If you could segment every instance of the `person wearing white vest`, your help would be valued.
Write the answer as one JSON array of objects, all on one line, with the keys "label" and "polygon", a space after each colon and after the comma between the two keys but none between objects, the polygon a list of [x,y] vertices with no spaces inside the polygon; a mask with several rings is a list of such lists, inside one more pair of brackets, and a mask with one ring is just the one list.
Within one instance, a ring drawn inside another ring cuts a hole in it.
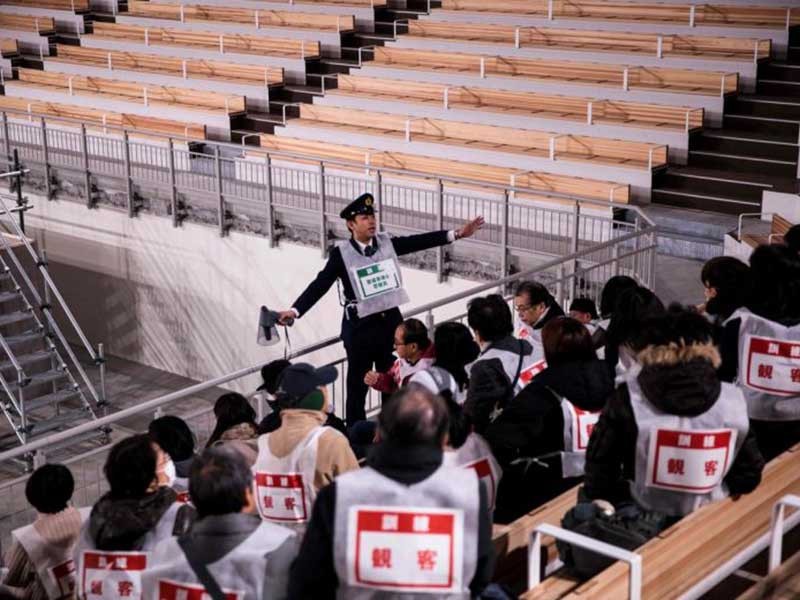
[{"label": "person wearing white vest", "polygon": [[258,453],[253,469],[253,486],[257,509],[263,519],[302,531],[311,515],[312,506],[319,490],[343,473],[358,468],[358,463],[346,437],[337,430],[325,426],[328,400],[327,387],[337,379],[338,373],[335,367],[329,366],[316,369],[311,364],[297,363],[284,368],[275,397],[280,407],[281,423],[279,429],[258,437]]},{"label": "person wearing white vest", "polygon": [[443,399],[412,383],[383,405],[379,417],[379,443],[370,455],[367,467],[342,475],[320,492],[297,559],[291,568],[289,594],[292,599],[339,599],[468,598],[478,596],[488,584],[493,572],[493,549],[491,541],[491,523],[486,491],[473,470],[442,466],[448,427],[448,414]]},{"label": "person wearing white vest", "polygon": [[149,555],[158,542],[166,538],[184,533],[189,527],[194,517],[194,508],[177,502],[177,493],[169,486],[159,485],[157,472],[158,452],[148,435],[135,435],[117,442],[110,451],[104,469],[110,488],[93,506],[89,518],[82,528],[74,554],[77,576],[76,591],[78,598],[89,600],[110,600],[115,599],[140,600],[142,596],[141,577],[149,565]]},{"label": "person wearing white vest", "polygon": [[522,281],[516,287],[513,300],[518,322],[515,333],[516,337],[530,343],[533,350],[533,362],[544,361],[544,353],[541,338],[541,330],[550,320],[564,315],[563,309],[543,284],[533,281]]},{"label": "person wearing white vest", "polygon": [[469,375],[469,385],[465,407],[473,422],[476,432],[483,433],[490,422],[523,387],[523,373],[535,364],[532,346],[527,340],[514,338],[511,312],[504,298],[496,293],[485,297],[474,298],[468,305],[467,321],[481,350],[477,360],[471,365]]},{"label": "person wearing white vest", "polygon": [[485,436],[504,471],[504,477],[499,487],[495,523],[509,523],[578,484],[582,478],[585,454],[592,430],[606,401],[614,391],[614,379],[604,363],[596,357],[590,333],[583,324],[571,318],[561,317],[549,322],[541,332],[548,368],[538,375],[508,404],[503,412],[487,429]]},{"label": "person wearing white vest", "polygon": [[4,596],[4,592],[22,600],[59,600],[73,597],[75,584],[75,566],[72,558],[73,550],[79,534],[84,514],[69,504],[74,490],[74,480],[68,468],[59,464],[46,464],[34,471],[26,483],[25,490],[26,499],[38,512],[33,523],[14,530],[11,534],[12,545],[4,561],[8,570],[1,587],[0,595]]},{"label": "person wearing white vest", "polygon": [[289,568],[298,551],[297,535],[287,528],[261,520],[258,516],[251,482],[252,476],[247,460],[236,449],[222,445],[207,449],[193,463],[190,478],[190,492],[198,517],[189,532],[179,537],[173,537],[160,541],[150,554],[150,561],[142,579],[143,597],[149,600],[167,598],[194,597],[204,593],[215,599],[221,596],[238,600],[280,600],[286,597]]},{"label": "person wearing white vest", "polygon": [[393,342],[397,358],[389,371],[382,373],[375,371],[369,371],[365,376],[364,381],[373,389],[385,394],[391,394],[407,383],[414,374],[431,366],[435,359],[435,350],[426,327],[419,319],[411,318],[406,320],[396,328]]},{"label": "person wearing white vest", "polygon": [[745,395],[752,427],[755,431],[763,455],[769,461],[800,441],[800,257],[785,246],[777,245],[756,247],[750,258],[754,295],[747,307],[736,310],[725,323],[721,341],[722,364],[719,377],[726,381],[736,382]]},{"label": "person wearing white vest", "polygon": [[410,300],[403,284],[402,272],[398,258],[403,255],[445,245],[473,235],[484,223],[483,217],[478,217],[456,230],[434,232],[398,237],[379,232],[375,215],[377,208],[375,198],[366,192],[343,208],[340,214],[351,234],[350,239],[338,242],[331,250],[325,266],[295,301],[290,309],[279,312],[280,324],[290,325],[309,311],[336,282],[340,282],[340,300],[344,309],[342,321],[341,337],[348,358],[346,410],[345,414],[348,427],[366,418],[365,403],[368,388],[363,378],[373,367],[381,372],[389,369],[394,361],[392,339],[395,329],[403,320],[399,307]]},{"label": "person wearing white vest", "polygon": [[744,397],[739,389],[718,379],[719,353],[712,341],[712,326],[705,318],[693,311],[674,306],[667,313],[646,319],[630,345],[636,352],[638,367],[628,373],[605,407],[592,433],[586,455],[584,491],[588,500],[605,500],[615,505],[632,501],[641,509],[665,515],[673,521],[712,501],[751,492],[759,485],[764,462],[749,424]]}]

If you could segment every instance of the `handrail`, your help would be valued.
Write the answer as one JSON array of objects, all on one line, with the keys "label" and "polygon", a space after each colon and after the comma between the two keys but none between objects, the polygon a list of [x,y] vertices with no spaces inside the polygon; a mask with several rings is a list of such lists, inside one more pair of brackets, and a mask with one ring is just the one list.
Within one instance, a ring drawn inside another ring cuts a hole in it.
[{"label": "handrail", "polygon": [[[429,172],[423,172],[410,169],[401,169],[390,167],[377,167],[351,160],[339,158],[324,158],[326,165],[362,169],[366,168],[384,173],[415,177],[428,180],[440,180],[451,184],[477,187],[502,193],[506,191],[510,192],[529,193],[533,192],[543,197],[573,201],[578,200],[582,203],[604,208],[617,208],[621,206],[619,203],[544,189],[506,185],[468,178],[443,175],[434,175]],[[168,140],[196,141],[206,146],[231,149],[240,159],[244,148],[238,144],[205,140],[191,140],[187,138],[178,138],[147,130],[126,128],[108,124],[104,129],[135,135],[143,135]],[[275,157],[295,158],[301,160],[319,162],[320,158],[289,151],[260,150],[254,148],[247,151]],[[625,203],[624,208],[635,213],[649,224],[654,224],[639,207]],[[7,114],[23,115],[28,118],[37,113],[7,109],[3,109],[3,122],[7,122]],[[47,120],[85,125],[86,123],[76,119],[65,117],[51,117]]]},{"label": "handrail", "polygon": [[[191,386],[141,403],[137,405],[57,433],[39,439],[15,448],[0,452],[0,462],[24,455],[68,439],[72,437],[110,425],[132,416],[158,408],[166,404],[233,381],[260,371],[263,362]],[[648,225],[641,230],[625,234],[603,243],[549,261],[532,269],[520,272],[491,282],[480,284],[442,299],[424,304],[406,313],[407,317],[421,314],[480,293],[547,270],[560,264],[570,264],[583,257],[628,240],[646,236],[655,232],[655,225]],[[295,359],[333,346],[341,342],[339,336],[333,336],[292,351],[286,358]],[[648,246],[640,251],[654,250],[653,246]]]}]

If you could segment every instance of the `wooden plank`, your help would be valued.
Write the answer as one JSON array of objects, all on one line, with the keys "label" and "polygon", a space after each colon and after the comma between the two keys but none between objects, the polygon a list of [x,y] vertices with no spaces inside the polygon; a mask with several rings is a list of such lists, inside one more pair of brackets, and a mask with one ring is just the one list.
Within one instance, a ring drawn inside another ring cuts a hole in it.
[{"label": "wooden plank", "polygon": [[44,33],[51,33],[55,31],[55,20],[51,17],[39,16],[21,15],[5,13],[0,13],[0,29],[11,29],[25,31],[30,31]]},{"label": "wooden plank", "polygon": [[89,10],[89,0],[0,0],[0,5],[20,6],[24,6],[36,8],[43,8],[61,10],[66,10],[72,12],[85,12]]},{"label": "wooden plank", "polygon": [[[37,117],[44,117],[48,119],[76,119],[89,124],[116,127],[125,127],[135,130],[157,133],[172,137],[196,140],[206,140],[206,127],[201,124],[101,110],[63,103],[48,102],[16,97],[0,96],[0,109],[22,113]],[[70,125],[77,127],[76,122]]]}]

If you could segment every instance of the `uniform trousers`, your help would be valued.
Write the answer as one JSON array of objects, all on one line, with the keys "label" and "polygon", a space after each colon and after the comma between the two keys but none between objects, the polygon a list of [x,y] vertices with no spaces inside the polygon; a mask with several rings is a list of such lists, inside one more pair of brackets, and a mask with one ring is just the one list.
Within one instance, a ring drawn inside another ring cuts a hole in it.
[{"label": "uniform trousers", "polygon": [[390,368],[394,361],[393,348],[394,332],[403,319],[399,309],[395,308],[361,318],[343,319],[341,336],[348,360],[348,371],[346,381],[346,406],[345,419],[348,427],[359,421],[366,419],[365,405],[368,386],[364,382],[364,375],[373,368],[380,372],[384,372]]}]

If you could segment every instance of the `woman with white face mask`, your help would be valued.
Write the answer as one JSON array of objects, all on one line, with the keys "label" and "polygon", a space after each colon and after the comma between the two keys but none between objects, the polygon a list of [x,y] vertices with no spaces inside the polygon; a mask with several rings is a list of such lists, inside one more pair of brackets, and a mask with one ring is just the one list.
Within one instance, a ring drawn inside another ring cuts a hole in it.
[{"label": "woman with white face mask", "polygon": [[149,435],[161,452],[157,468],[157,473],[160,485],[166,485],[173,488],[178,493],[180,501],[186,501],[188,492],[188,478],[191,465],[195,458],[196,439],[186,423],[178,417],[169,415],[154,420],[150,424],[148,430]]}]

